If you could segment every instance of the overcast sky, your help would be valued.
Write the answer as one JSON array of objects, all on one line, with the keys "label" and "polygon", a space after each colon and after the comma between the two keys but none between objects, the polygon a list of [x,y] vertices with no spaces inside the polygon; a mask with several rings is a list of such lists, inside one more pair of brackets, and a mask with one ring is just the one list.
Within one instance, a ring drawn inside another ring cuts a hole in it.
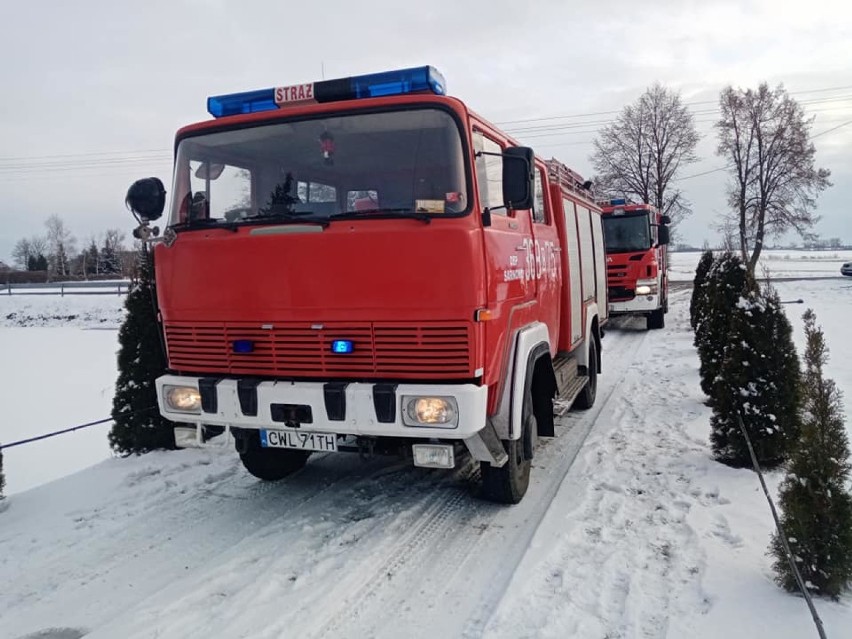
[{"label": "overcast sky", "polygon": [[[319,80],[381,70],[431,64],[444,73],[450,93],[535,148],[538,156],[557,158],[588,177],[594,131],[657,80],[679,91],[693,110],[703,139],[698,148],[701,161],[685,169],[684,177],[706,172],[726,164],[714,155],[718,92],[726,85],[755,87],[762,81],[784,84],[815,118],[813,134],[849,123],[816,139],[818,165],[831,168],[834,186],[819,199],[819,234],[852,242],[852,47],[852,9],[847,1],[817,0],[784,3],[778,0],[711,1],[561,0],[520,2],[445,0],[412,2],[157,0],[131,4],[119,1],[6,2],[0,27],[0,258],[10,264],[12,247],[19,238],[42,233],[47,216],[59,213],[80,243],[112,226],[130,231],[134,225],[122,202],[133,179],[155,174],[170,184],[170,150],[177,127],[207,118],[206,96]],[[717,171],[681,182],[695,212],[680,228],[683,240],[698,245],[715,237],[711,229],[724,206],[725,172]]]}]

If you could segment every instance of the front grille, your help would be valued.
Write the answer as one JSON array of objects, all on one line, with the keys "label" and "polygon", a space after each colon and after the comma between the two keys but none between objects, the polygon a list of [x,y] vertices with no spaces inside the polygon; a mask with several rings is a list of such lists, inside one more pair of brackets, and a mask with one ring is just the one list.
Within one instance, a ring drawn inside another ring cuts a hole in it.
[{"label": "front grille", "polygon": [[628,269],[627,265],[607,265],[607,277],[611,279],[614,278],[621,278],[626,277],[628,273]]},{"label": "front grille", "polygon": [[609,294],[609,301],[613,302],[620,301],[626,301],[634,299],[635,295],[635,291],[626,287],[614,286],[608,288]]},{"label": "front grille", "polygon": [[[289,377],[324,377],[391,378],[401,376],[422,378],[473,377],[472,325],[464,322],[407,323],[377,322],[312,324],[308,323],[275,323],[270,329],[262,329],[260,323],[208,323],[166,322],[165,329],[170,367],[180,372]],[[333,340],[352,340],[353,353],[335,354],[330,350]],[[232,347],[234,340],[252,341],[253,351],[249,353],[234,353]]]}]

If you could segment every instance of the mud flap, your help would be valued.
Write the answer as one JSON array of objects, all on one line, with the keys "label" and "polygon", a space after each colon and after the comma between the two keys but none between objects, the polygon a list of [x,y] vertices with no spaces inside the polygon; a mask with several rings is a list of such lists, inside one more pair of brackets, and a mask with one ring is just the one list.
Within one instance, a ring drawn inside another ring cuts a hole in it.
[{"label": "mud flap", "polygon": [[489,421],[484,428],[474,435],[464,440],[464,442],[473,458],[478,461],[490,463],[493,467],[497,468],[501,467],[507,462],[508,458],[507,454],[493,426]]}]

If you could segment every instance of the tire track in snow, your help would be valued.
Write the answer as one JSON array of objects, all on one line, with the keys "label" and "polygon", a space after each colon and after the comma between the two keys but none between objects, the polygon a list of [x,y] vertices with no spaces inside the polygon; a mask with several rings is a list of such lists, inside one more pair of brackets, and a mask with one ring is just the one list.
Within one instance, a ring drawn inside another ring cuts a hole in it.
[{"label": "tire track in snow", "polygon": [[416,524],[415,530],[391,550],[388,560],[370,572],[357,590],[342,600],[335,615],[310,636],[394,637],[403,636],[422,636],[427,628],[430,636],[480,636],[489,617],[500,601],[539,524],[599,414],[617,388],[636,352],[645,338],[643,332],[637,335],[609,333],[604,343],[607,349],[617,347],[622,357],[607,364],[614,374],[606,372],[606,385],[600,381],[598,402],[592,410],[573,414],[560,420],[558,430],[570,429],[552,440],[542,440],[536,454],[529,492],[521,504],[507,507],[481,502],[461,491],[438,500],[439,505]]},{"label": "tire track in snow", "polygon": [[[611,384],[608,377],[604,398],[599,395],[593,408],[580,416],[576,414],[568,416],[567,422],[574,416],[577,422],[569,433],[567,450],[556,458],[557,463],[549,478],[544,494],[535,504],[534,510],[527,519],[528,525],[520,530],[517,538],[509,547],[510,555],[494,576],[491,588],[485,590],[485,596],[480,599],[476,610],[466,623],[463,633],[464,637],[482,637],[489,622],[506,594],[517,569],[523,560],[540,525],[546,515],[588,436],[615,393],[620,390],[621,385],[647,338],[647,331],[634,336],[623,332],[615,333],[609,332],[610,343],[603,342],[608,352],[616,341],[617,352],[622,356],[617,360],[610,358],[607,365],[616,369]],[[599,392],[601,387],[599,378]]]},{"label": "tire track in snow", "polygon": [[[391,588],[392,584],[407,567],[429,560],[429,551],[433,548],[437,539],[442,536],[454,515],[464,518],[465,502],[469,501],[469,495],[461,490],[455,490],[438,496],[404,537],[393,546],[385,561],[362,578],[352,594],[344,597],[333,616],[307,636],[311,637],[350,636],[349,633],[341,632],[349,623],[371,623],[370,617],[365,618],[365,613],[381,599],[382,591],[386,588]],[[359,636],[374,636],[368,633]]]},{"label": "tire track in snow", "polygon": [[[71,511],[65,515],[75,523],[74,530],[58,539],[37,544],[50,549],[38,556],[41,561],[22,563],[20,572],[9,566],[11,579],[16,583],[15,596],[7,604],[23,626],[33,626],[61,601],[66,609],[78,611],[88,626],[97,628],[98,620],[120,617],[126,610],[156,597],[162,588],[211,573],[210,556],[225,556],[236,546],[283,520],[321,520],[315,513],[342,494],[350,495],[363,483],[387,480],[390,485],[411,481],[406,465],[379,460],[365,466],[356,459],[336,459],[337,463],[323,463],[322,456],[303,470],[279,482],[263,483],[247,475],[227,450],[227,458],[203,457],[203,451],[187,451],[187,460],[159,467],[152,462],[124,476],[115,499],[97,503],[94,507]],[[89,595],[105,583],[116,584],[108,606]],[[361,518],[354,510],[341,507],[337,509],[347,521],[356,522]],[[34,539],[15,541],[23,557],[28,544],[38,543]],[[60,558],[72,555],[81,558],[76,563],[61,562]],[[127,597],[128,582],[135,584],[133,594]],[[50,539],[49,529],[38,535]],[[419,502],[410,500],[415,509]]]},{"label": "tire track in snow", "polygon": [[692,382],[672,357],[672,348],[691,349],[691,342],[682,338],[683,322],[679,312],[675,324],[677,331],[657,332],[644,344],[640,359],[644,364],[629,375],[605,411],[611,426],[594,436],[566,486],[577,486],[579,498],[560,500],[566,508],[547,522],[549,533],[538,540],[542,555],[516,581],[517,597],[503,605],[487,627],[486,637],[563,637],[567,636],[648,637],[685,636],[683,625],[671,626],[690,614],[706,612],[711,604],[700,583],[706,564],[698,539],[686,517],[702,492],[692,485],[700,480],[695,473],[706,453],[706,446],[690,439],[683,431],[683,422],[699,415],[682,386]]},{"label": "tire track in snow", "polygon": [[[408,466],[376,459],[366,471],[357,459],[351,459],[346,472],[335,474],[331,483],[294,506],[276,512],[275,505],[286,506],[285,494],[271,501],[260,511],[237,490],[236,503],[226,504],[227,522],[244,521],[243,534],[231,535],[227,527],[220,531],[233,538],[231,544],[215,554],[215,562],[201,565],[161,591],[151,593],[112,623],[93,632],[93,637],[111,637],[114,629],[126,637],[149,637],[154,632],[163,637],[206,637],[205,630],[192,625],[197,616],[216,617],[215,625],[224,636],[244,636],[247,623],[255,625],[249,634],[254,637],[290,636],[295,625],[303,635],[317,617],[316,609],[333,610],[354,581],[362,580],[371,561],[387,547],[388,530],[406,529],[403,538],[410,538],[413,547],[417,533],[441,527],[440,518],[452,509],[452,502],[464,497],[465,493],[452,485],[460,473],[447,480],[433,471],[413,473]],[[338,464],[329,464],[324,473],[337,469]],[[339,485],[345,478],[354,479],[348,486]],[[412,481],[412,474],[421,476],[422,482]],[[222,606],[210,606],[215,601],[228,602]]]}]

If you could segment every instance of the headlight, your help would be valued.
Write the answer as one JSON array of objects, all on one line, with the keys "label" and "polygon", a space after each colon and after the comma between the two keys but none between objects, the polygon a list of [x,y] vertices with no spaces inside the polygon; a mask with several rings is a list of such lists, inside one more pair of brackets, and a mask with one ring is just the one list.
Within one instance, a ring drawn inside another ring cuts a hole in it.
[{"label": "headlight", "polygon": [[637,286],[635,290],[635,294],[639,296],[652,295],[656,294],[658,290],[657,281],[655,280],[637,280]]},{"label": "headlight", "polygon": [[454,397],[411,397],[403,396],[403,422],[409,426],[426,426],[450,428],[456,427],[458,423],[458,406]]},{"label": "headlight", "polygon": [[199,391],[196,387],[186,386],[163,385],[163,394],[166,406],[169,410],[188,413],[199,413],[201,408],[201,397]]}]

